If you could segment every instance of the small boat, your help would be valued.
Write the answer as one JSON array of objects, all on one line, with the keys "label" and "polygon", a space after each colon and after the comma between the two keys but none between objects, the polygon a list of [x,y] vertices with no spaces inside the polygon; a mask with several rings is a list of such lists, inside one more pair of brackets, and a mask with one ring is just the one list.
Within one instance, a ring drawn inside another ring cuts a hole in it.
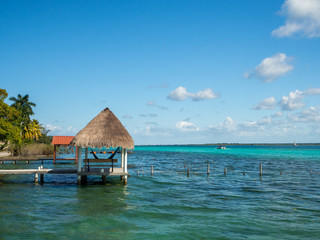
[{"label": "small boat", "polygon": [[297,147],[297,143],[295,141],[293,144],[294,147]]},{"label": "small boat", "polygon": [[220,145],[216,148],[219,149],[226,149],[226,146]]}]

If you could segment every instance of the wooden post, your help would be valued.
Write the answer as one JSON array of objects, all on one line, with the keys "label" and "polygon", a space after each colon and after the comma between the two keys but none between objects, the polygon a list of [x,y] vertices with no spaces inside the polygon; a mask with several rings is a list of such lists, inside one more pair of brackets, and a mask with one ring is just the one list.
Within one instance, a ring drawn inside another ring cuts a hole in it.
[{"label": "wooden post", "polygon": [[124,166],[124,152],[122,148],[121,149],[121,166],[122,170]]},{"label": "wooden post", "polygon": [[81,182],[80,180],[81,184],[81,185],[85,185],[87,182],[87,175],[81,175]]},{"label": "wooden post", "polygon": [[187,177],[191,176],[190,175],[190,169],[188,169],[187,172]]},{"label": "wooden post", "polygon": [[103,182],[106,182],[106,175],[104,175],[104,169],[101,169],[102,179]]},{"label": "wooden post", "polygon": [[262,163],[260,163],[260,176],[262,176]]},{"label": "wooden post", "polygon": [[121,148],[121,155],[122,159],[121,161],[123,165],[123,173],[125,174],[123,178],[123,181],[124,185],[127,185],[127,173],[128,175],[127,170],[127,149],[123,148]]},{"label": "wooden post", "polygon": [[84,178],[82,178],[81,171],[81,148],[79,145],[77,148],[76,146],[76,151],[77,167],[77,183],[79,184],[83,184]]},{"label": "wooden post", "polygon": [[209,172],[210,166],[211,165],[207,164],[207,174],[209,177]]},{"label": "wooden post", "polygon": [[151,175],[152,177],[154,173],[153,169],[153,165],[151,165]]},{"label": "wooden post", "polygon": [[225,168],[224,170],[224,174],[226,177],[227,172],[227,168]]},{"label": "wooden post", "polygon": [[40,183],[43,183],[44,181],[44,174],[40,174]]},{"label": "wooden post", "polygon": [[56,145],[54,145],[54,153],[53,160],[53,164],[55,164],[56,160]]},{"label": "wooden post", "polygon": [[78,157],[79,159],[78,152],[78,148],[80,147],[76,147],[76,158],[75,162],[78,163]]},{"label": "wooden post", "polygon": [[34,183],[38,183],[38,173],[35,174]]},{"label": "wooden post", "polygon": [[102,180],[105,184],[106,180],[106,175],[102,175]]},{"label": "wooden post", "polygon": [[88,147],[86,147],[85,150],[85,159],[88,159]]}]

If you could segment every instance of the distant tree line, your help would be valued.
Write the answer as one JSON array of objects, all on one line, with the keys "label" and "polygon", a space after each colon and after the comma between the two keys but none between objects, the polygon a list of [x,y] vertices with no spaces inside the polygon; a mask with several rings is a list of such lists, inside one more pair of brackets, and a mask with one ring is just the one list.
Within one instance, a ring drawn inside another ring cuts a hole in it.
[{"label": "distant tree line", "polygon": [[21,147],[33,143],[39,143],[50,144],[53,138],[49,134],[49,130],[45,129],[39,122],[39,121],[30,117],[34,115],[33,107],[36,107],[36,104],[30,101],[28,94],[24,96],[20,95],[19,93],[17,97],[10,97],[9,99],[13,103],[10,105],[6,104],[5,100],[8,96],[8,92],[4,89],[0,89],[0,150],[7,149],[11,150],[14,155],[21,155]]}]

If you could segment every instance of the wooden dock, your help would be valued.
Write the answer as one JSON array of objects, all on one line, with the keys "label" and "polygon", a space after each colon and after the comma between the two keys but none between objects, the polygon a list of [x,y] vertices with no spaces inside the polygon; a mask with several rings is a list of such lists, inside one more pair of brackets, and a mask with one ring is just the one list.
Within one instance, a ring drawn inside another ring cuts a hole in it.
[{"label": "wooden dock", "polygon": [[40,182],[44,182],[44,175],[47,174],[72,174],[76,175],[81,178],[81,183],[84,184],[86,183],[86,176],[91,175],[101,176],[103,181],[105,181],[107,176],[119,176],[121,177],[129,175],[126,173],[124,173],[122,168],[113,168],[113,172],[111,168],[90,168],[90,171],[87,171],[84,167],[81,172],[77,172],[77,168],[67,168],[49,169],[41,167],[37,168],[39,169],[1,169],[0,171],[0,175],[35,175],[34,182],[38,183],[39,179],[39,175],[40,177]]},{"label": "wooden dock", "polygon": [[11,157],[0,157],[0,164],[10,163],[14,164],[21,163],[29,164],[31,162],[35,162],[39,161],[43,164],[47,161],[53,161],[54,165],[55,163],[55,161],[70,161],[73,163],[75,162],[75,158],[59,158],[54,161],[55,160],[51,157],[15,157],[9,156]]}]

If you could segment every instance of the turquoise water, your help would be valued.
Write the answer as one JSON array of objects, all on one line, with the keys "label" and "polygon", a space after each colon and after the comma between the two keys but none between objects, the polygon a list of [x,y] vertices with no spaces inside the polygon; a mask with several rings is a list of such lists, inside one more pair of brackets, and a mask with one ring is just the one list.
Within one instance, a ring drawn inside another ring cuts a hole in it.
[{"label": "turquoise water", "polygon": [[[97,178],[89,178],[89,185],[81,187],[76,186],[76,176],[45,176],[45,184],[32,184],[33,176],[0,176],[0,239],[319,239],[320,233],[320,146],[299,146],[295,148],[290,146],[227,146],[227,150],[218,150],[212,146],[138,146],[128,158],[130,176],[127,186],[123,186],[118,178],[114,178],[105,185]],[[36,168],[39,163],[13,165],[8,163],[0,166],[2,168]],[[53,166],[51,162],[47,162],[44,167],[75,167],[71,163],[61,163]],[[259,176],[259,165],[261,161],[264,175]],[[154,177],[150,173],[150,165],[154,165]],[[210,176],[206,174],[208,163],[210,167]],[[190,176],[187,178],[186,170],[190,168]],[[227,175],[223,174],[227,167]]]}]

